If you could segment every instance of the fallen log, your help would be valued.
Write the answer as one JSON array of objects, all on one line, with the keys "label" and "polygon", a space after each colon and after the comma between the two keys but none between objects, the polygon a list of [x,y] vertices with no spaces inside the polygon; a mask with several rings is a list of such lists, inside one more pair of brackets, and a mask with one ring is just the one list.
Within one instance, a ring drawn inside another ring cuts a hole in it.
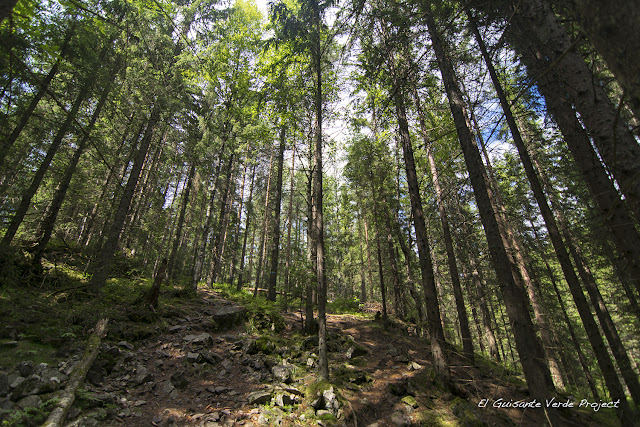
[{"label": "fallen log", "polygon": [[90,336],[81,361],[75,366],[71,374],[64,390],[59,397],[56,405],[45,422],[42,427],[61,427],[75,399],[76,391],[85,379],[87,373],[98,355],[101,342],[101,340],[106,334],[108,319],[100,319],[97,323],[92,334]]}]

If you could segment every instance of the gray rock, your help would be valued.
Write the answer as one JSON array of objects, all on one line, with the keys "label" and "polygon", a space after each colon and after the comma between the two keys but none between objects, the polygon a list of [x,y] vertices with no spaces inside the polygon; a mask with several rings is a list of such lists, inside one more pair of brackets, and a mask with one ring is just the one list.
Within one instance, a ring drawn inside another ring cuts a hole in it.
[{"label": "gray rock", "polygon": [[288,385],[282,385],[282,387],[281,388],[288,393],[298,396],[304,396],[304,392],[303,392],[295,387]]},{"label": "gray rock", "polygon": [[252,391],[247,397],[248,404],[260,405],[270,403],[272,395],[271,391],[263,390]]},{"label": "gray rock", "polygon": [[213,339],[211,335],[205,332],[195,335],[189,334],[182,339],[187,343],[197,345],[213,345]]},{"label": "gray rock", "polygon": [[151,381],[152,377],[152,376],[148,370],[145,366],[139,363],[137,363],[135,369],[135,375],[133,380],[136,385],[140,385],[145,383]]},{"label": "gray rock", "polygon": [[72,420],[73,420],[78,417],[81,413],[82,412],[79,408],[75,407],[71,407],[67,415],[67,419]]},{"label": "gray rock", "polygon": [[23,361],[18,365],[17,369],[21,376],[26,378],[27,377],[34,373],[35,369],[32,361]]},{"label": "gray rock", "polygon": [[5,397],[5,398],[0,399],[0,410],[4,410],[9,411],[13,409],[14,408],[14,404],[10,399],[9,397]]},{"label": "gray rock", "polygon": [[338,399],[334,391],[333,386],[328,389],[323,391],[322,395],[324,403],[324,408],[330,411],[333,415],[337,415],[340,408],[340,404]]},{"label": "gray rock", "polygon": [[189,381],[185,376],[183,372],[175,372],[171,377],[171,382],[177,389],[182,390],[186,388],[189,384]]},{"label": "gray rock", "polygon": [[297,403],[299,400],[298,396],[284,392],[277,392],[274,398],[274,402],[277,406],[282,407],[286,405],[291,405]]},{"label": "gray rock", "polygon": [[86,377],[87,381],[94,385],[99,386],[103,381],[107,373],[103,366],[95,362],[91,367],[87,373]]},{"label": "gray rock", "polygon": [[226,306],[215,309],[215,310],[212,314],[212,318],[216,323],[219,330],[226,330],[231,328],[241,323],[244,319],[244,315],[246,311],[245,307],[233,306]]},{"label": "gray rock", "polygon": [[271,368],[271,372],[275,379],[286,384],[292,383],[292,375],[291,371],[288,367],[281,365],[276,365]]},{"label": "gray rock", "polygon": [[38,407],[42,404],[42,400],[39,396],[35,395],[30,395],[21,399],[16,402],[16,406],[17,406],[22,409],[29,407],[33,407],[37,408]]},{"label": "gray rock", "polygon": [[393,425],[400,427],[411,426],[411,421],[404,413],[397,411],[393,413],[392,412],[391,418],[390,420]]},{"label": "gray rock", "polygon": [[209,386],[211,387],[207,387],[206,390],[214,394],[222,394],[230,392],[231,390],[230,388],[222,386],[215,386],[217,387]]},{"label": "gray rock", "polygon": [[233,366],[233,362],[229,359],[226,359],[221,362],[222,367],[226,370],[230,370]]},{"label": "gray rock", "polygon": [[123,347],[131,351],[135,350],[134,349],[134,346],[130,343],[126,341],[121,341],[117,343],[118,347]]},{"label": "gray rock", "polygon": [[154,388],[158,392],[163,395],[167,395],[171,393],[175,388],[171,381],[163,381],[161,382],[156,384]]},{"label": "gray rock", "polygon": [[418,370],[422,369],[422,365],[419,364],[415,362],[410,362],[408,365],[409,370],[411,371]]},{"label": "gray rock", "polygon": [[13,382],[11,377],[9,377],[9,388],[12,390],[14,390],[22,384],[26,379],[25,377],[18,376],[14,378],[13,377]]},{"label": "gray rock", "polygon": [[347,350],[346,355],[347,359],[351,359],[354,358],[368,354],[368,350],[364,347],[359,345],[353,345]]},{"label": "gray rock", "polygon": [[216,353],[211,351],[204,351],[199,353],[202,355],[204,361],[207,363],[214,365],[218,363],[222,360],[222,357]]},{"label": "gray rock", "polygon": [[202,362],[204,359],[201,354],[192,352],[188,352],[187,355],[187,360],[191,363],[195,363]]},{"label": "gray rock", "polygon": [[0,396],[4,396],[8,394],[10,389],[9,387],[8,376],[5,372],[0,372]]},{"label": "gray rock", "polygon": [[25,396],[38,394],[41,393],[44,386],[44,382],[42,380],[40,376],[34,374],[25,379],[21,381],[17,379],[12,386],[18,382],[17,386],[13,387],[12,398],[15,401]]}]

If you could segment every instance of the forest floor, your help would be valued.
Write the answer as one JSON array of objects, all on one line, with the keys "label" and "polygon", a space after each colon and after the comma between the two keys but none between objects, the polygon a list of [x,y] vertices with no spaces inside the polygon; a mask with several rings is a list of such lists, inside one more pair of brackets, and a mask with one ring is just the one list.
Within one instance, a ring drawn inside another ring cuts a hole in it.
[{"label": "forest floor", "polygon": [[[471,365],[451,348],[451,385],[445,389],[435,378],[430,361],[430,347],[425,338],[417,336],[413,327],[395,320],[377,320],[370,314],[331,314],[327,316],[330,383],[317,381],[317,337],[301,334],[301,315],[289,312],[283,313],[260,298],[254,300],[249,297],[234,299],[227,287],[220,290],[201,290],[192,298],[163,297],[159,311],[151,312],[131,306],[110,322],[108,334],[67,419],[70,426],[230,426],[234,425],[331,426],[457,426],[504,425],[533,426],[544,425],[544,412],[539,409],[511,409],[478,406],[480,399],[529,400],[523,381],[504,368],[482,359]],[[8,388],[0,401],[6,425],[37,425],[43,420],[11,401]],[[561,425],[572,426],[602,425],[602,414],[573,408],[560,411]],[[57,352],[58,371],[67,373],[83,352],[79,337]],[[15,318],[15,323],[52,322],[49,311],[32,298],[28,311]],[[0,373],[9,385],[25,371],[37,370],[38,359],[30,363],[25,356],[17,369],[0,363]],[[22,397],[38,401],[44,413],[48,394]],[[21,324],[7,322],[7,327],[20,328]],[[0,362],[6,350],[0,345]],[[557,396],[556,400],[566,401],[568,396]],[[20,349],[26,344],[18,339]]]}]

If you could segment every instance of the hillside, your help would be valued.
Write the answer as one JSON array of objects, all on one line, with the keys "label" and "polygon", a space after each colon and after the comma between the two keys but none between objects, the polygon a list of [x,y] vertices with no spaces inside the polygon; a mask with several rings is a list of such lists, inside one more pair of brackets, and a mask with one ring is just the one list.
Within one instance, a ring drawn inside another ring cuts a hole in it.
[{"label": "hillside", "polygon": [[[530,401],[523,381],[504,368],[478,357],[478,365],[471,366],[451,347],[452,384],[447,388],[435,380],[427,341],[416,334],[416,326],[391,319],[383,322],[370,313],[329,314],[327,321],[330,370],[330,383],[317,382],[317,337],[300,334],[300,314],[282,311],[276,306],[245,291],[238,293],[225,286],[199,290],[197,296],[188,297],[172,285],[162,290],[157,312],[133,303],[147,286],[144,278],[117,278],[109,281],[100,305],[86,293],[86,280],[76,268],[61,263],[42,272],[38,284],[27,287],[3,286],[0,301],[0,316],[5,320],[0,350],[0,397],[3,425],[39,425],[51,409],[72,368],[82,355],[91,326],[102,314],[110,317],[107,335],[100,345],[100,352],[78,391],[65,426],[184,426],[271,425],[294,426],[338,425],[357,426],[419,426],[544,425],[543,412],[533,409],[478,408],[480,400]],[[562,426],[617,425],[615,414],[605,409],[598,412],[573,408],[561,411]],[[557,395],[559,402],[577,398]]]}]

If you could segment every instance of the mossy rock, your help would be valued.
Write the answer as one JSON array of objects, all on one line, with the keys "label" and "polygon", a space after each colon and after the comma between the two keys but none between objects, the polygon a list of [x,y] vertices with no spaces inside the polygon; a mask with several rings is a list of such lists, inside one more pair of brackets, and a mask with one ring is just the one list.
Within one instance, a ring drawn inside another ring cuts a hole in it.
[{"label": "mossy rock", "polygon": [[272,339],[268,337],[263,336],[249,343],[246,353],[251,355],[259,353],[267,354],[273,354],[276,350],[276,346]]},{"label": "mossy rock", "polygon": [[407,405],[414,409],[419,407],[419,405],[415,398],[413,396],[407,395],[401,399],[402,402]]},{"label": "mossy rock", "polygon": [[355,366],[345,364],[338,367],[333,373],[333,377],[334,381],[338,384],[347,384],[353,386],[361,386],[372,382],[372,378],[367,373],[357,369]]},{"label": "mossy rock", "polygon": [[477,412],[475,407],[468,402],[464,400],[459,398],[455,398],[451,404],[451,409],[453,413],[458,419],[458,421],[461,426],[472,427],[480,427],[487,426],[486,422],[482,419],[481,415]]},{"label": "mossy rock", "polygon": [[312,381],[306,388],[305,391],[305,399],[312,400],[322,395],[325,390],[329,390],[333,385],[327,381],[323,380]]}]

